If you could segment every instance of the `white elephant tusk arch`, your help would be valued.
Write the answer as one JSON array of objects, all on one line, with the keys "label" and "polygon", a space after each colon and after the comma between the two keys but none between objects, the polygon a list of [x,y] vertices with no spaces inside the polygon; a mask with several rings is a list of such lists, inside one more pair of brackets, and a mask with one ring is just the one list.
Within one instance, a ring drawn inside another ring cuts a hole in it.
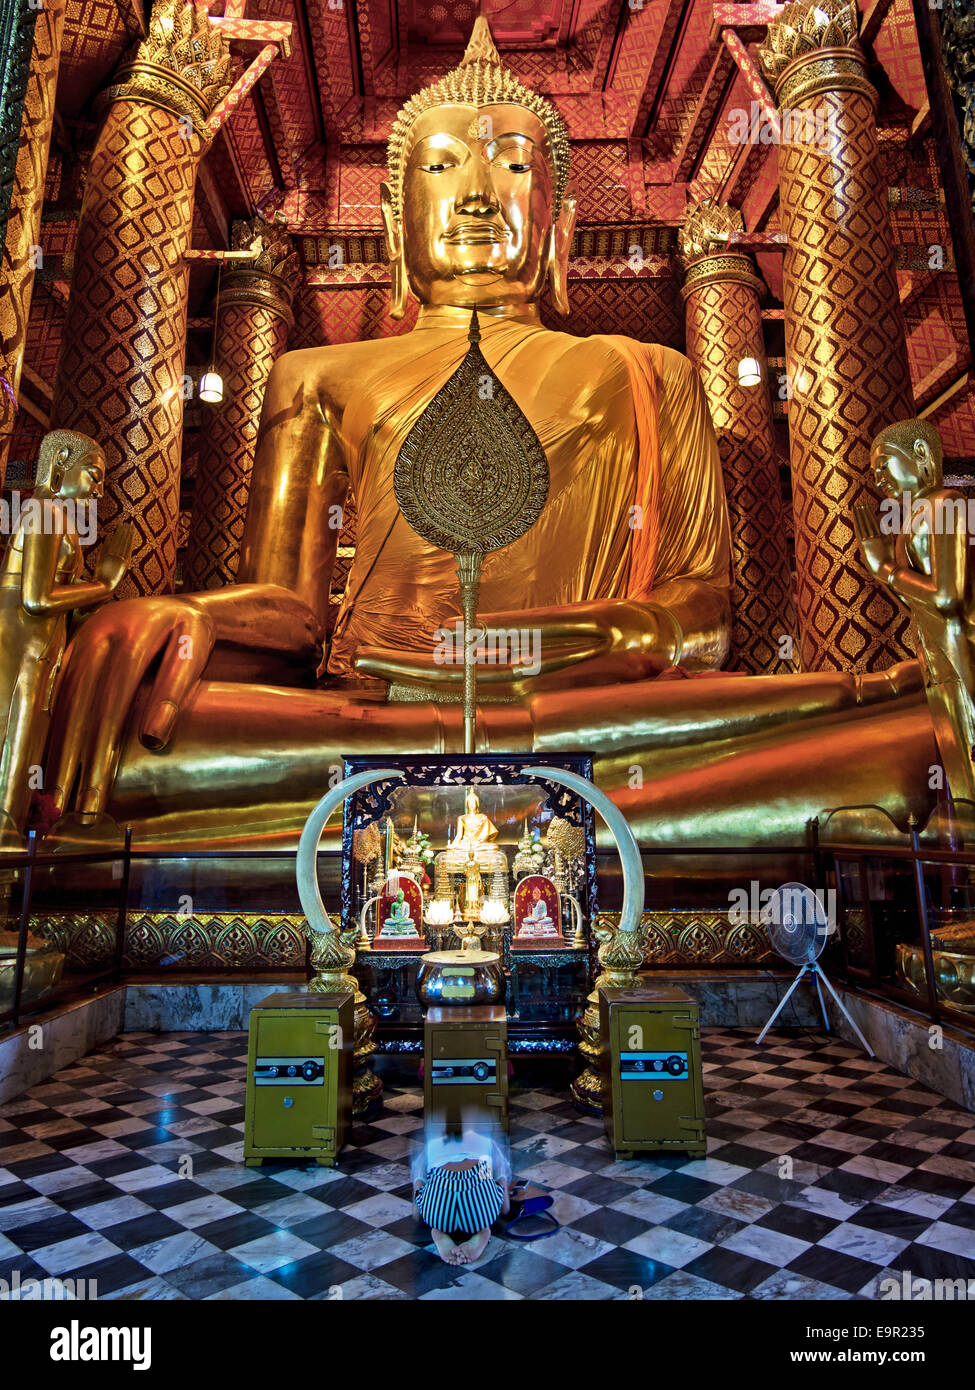
[{"label": "white elephant tusk arch", "polygon": [[[644,900],[644,879],[639,847],[623,814],[608,797],[591,782],[577,774],[563,769],[542,766],[522,767],[522,775],[544,778],[565,786],[587,801],[600,813],[615,841],[623,872],[623,902],[619,931],[636,932],[640,930]],[[329,916],[321,896],[317,875],[317,854],[322,834],[330,816],[349,795],[372,782],[394,779],[408,780],[401,769],[387,768],[359,773],[340,782],[320,800],[310,814],[301,835],[296,858],[297,887],[302,908],[311,930],[325,932],[337,930]]]},{"label": "white elephant tusk arch", "polygon": [[641,927],[644,898],[644,877],[639,847],[625,818],[609,797],[588,780],[577,774],[563,769],[543,766],[525,767],[520,770],[524,776],[535,776],[556,782],[576,792],[600,813],[612,835],[620,857],[623,874],[623,903],[619,927],[619,932],[638,932]]},{"label": "white elephant tusk arch", "polygon": [[373,782],[394,779],[406,780],[406,773],[394,767],[367,771],[342,780],[319,801],[308,817],[300,838],[296,858],[296,874],[299,899],[310,930],[316,932],[331,932],[339,930],[329,916],[322,899],[317,877],[317,852],[324,829],[331,815],[352,793]]}]

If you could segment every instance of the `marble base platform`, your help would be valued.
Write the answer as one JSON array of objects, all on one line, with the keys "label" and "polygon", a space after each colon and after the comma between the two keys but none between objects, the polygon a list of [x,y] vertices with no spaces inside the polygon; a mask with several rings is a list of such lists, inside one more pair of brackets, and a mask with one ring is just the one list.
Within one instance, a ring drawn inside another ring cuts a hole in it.
[{"label": "marble base platform", "polygon": [[306,983],[303,977],[283,982],[265,983],[224,981],[216,982],[130,983],[126,986],[123,1032],[229,1031],[248,1028],[251,1008],[270,994],[303,991]]},{"label": "marble base platform", "polygon": [[[681,988],[699,1003],[701,1026],[753,1027],[758,1031],[764,1026],[794,978],[793,973],[724,970],[718,971],[651,971],[641,973],[641,979],[650,987],[664,986]],[[805,981],[792,996],[779,1020],[787,1027],[822,1028],[822,1018],[814,988]]]},{"label": "marble base platform", "polygon": [[[34,1015],[12,1035],[0,1038],[0,1102],[14,1097],[121,1032],[216,1032],[246,1030],[252,1007],[269,994],[303,989],[303,977],[278,976],[272,981],[195,980],[174,982],[131,981],[47,1015]],[[970,1111],[975,1111],[975,1041],[950,1027],[932,1035],[926,1020],[895,1004],[861,995],[837,985],[841,998],[880,1059]],[[793,979],[791,972],[716,971],[646,971],[641,978],[648,986],[680,986],[698,1002],[704,1027],[753,1028],[758,1034]],[[814,988],[805,980],[792,996],[779,1021],[786,1028],[822,1029],[823,1024]],[[829,1000],[831,1027],[846,1040],[857,1041],[849,1025]]]},{"label": "marble base platform", "polygon": [[[247,1028],[251,1007],[270,993],[304,989],[304,981],[296,978],[285,983],[237,983],[232,980],[164,983],[148,982],[128,983],[126,991],[124,1031],[221,1031]],[[761,1029],[794,977],[790,974],[778,973],[682,971],[672,973],[648,972],[643,977],[648,984],[675,984],[687,990],[700,1004],[703,1026],[750,1027]],[[785,1026],[814,1027],[823,1025],[814,990],[804,982],[792,997],[782,1017]]]},{"label": "marble base platform", "polygon": [[47,1013],[34,1014],[12,1033],[0,1037],[0,1103],[19,1095],[61,1069],[69,1066],[122,1031],[126,989],[124,985],[108,987],[97,995],[73,1002]]},{"label": "marble base platform", "polygon": [[[879,1059],[968,1110],[975,1111],[975,1039],[957,1030],[946,1027],[933,1035],[926,1020],[893,1003],[852,991],[834,981],[834,987]],[[754,1027],[757,1033],[765,1025],[794,976],[778,973],[758,976],[753,972],[647,972],[642,977],[648,985],[672,985],[682,988],[699,1002],[702,1026]],[[822,1030],[823,1022],[814,987],[805,979],[794,993],[776,1024]],[[859,1047],[855,1032],[826,994],[831,1030]]]},{"label": "marble base platform", "polygon": [[[841,999],[879,1059],[970,1111],[975,1111],[975,1041],[964,1033],[948,1027],[935,1029],[927,1020],[890,1001],[876,999],[839,987]],[[849,1024],[830,1001],[830,1017],[836,1032],[849,1041],[858,1042]]]}]

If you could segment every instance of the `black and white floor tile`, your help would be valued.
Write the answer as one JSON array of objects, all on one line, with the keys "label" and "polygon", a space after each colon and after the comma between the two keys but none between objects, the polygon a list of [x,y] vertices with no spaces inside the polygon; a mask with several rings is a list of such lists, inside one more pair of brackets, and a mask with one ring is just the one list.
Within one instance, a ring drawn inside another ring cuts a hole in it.
[{"label": "black and white floor tile", "polygon": [[802,1299],[875,1298],[884,1278],[975,1279],[975,1117],[851,1047],[824,1036],[774,1034],[758,1049],[750,1032],[710,1029],[703,1039],[708,1128],[708,1157],[616,1160],[596,1119],[581,1115],[559,1090],[513,1086],[511,1143],[515,1170],[553,1192],[560,1233],[528,1245],[495,1233],[480,1263],[464,1270],[442,1264],[412,1206],[407,1154],[411,1135],[422,1123],[421,1087],[387,1088],[381,1113],[356,1127],[336,1169],[278,1164],[250,1170],[242,1165],[246,1034],[127,1034],[0,1108],[0,1280],[61,1277],[95,1281],[99,1299],[621,1299]]}]

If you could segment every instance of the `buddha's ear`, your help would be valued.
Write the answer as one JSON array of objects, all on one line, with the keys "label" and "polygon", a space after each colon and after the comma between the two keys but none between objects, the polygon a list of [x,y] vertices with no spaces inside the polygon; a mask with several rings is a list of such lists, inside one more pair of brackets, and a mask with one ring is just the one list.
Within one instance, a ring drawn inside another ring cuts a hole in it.
[{"label": "buddha's ear", "polygon": [[70,456],[70,451],[66,448],[60,450],[51,471],[50,482],[51,493],[55,495],[59,494],[63,486],[67,462]]},{"label": "buddha's ear", "polygon": [[569,191],[564,198],[559,216],[552,229],[549,250],[548,279],[555,307],[562,316],[568,314],[569,308],[567,284],[568,276],[568,260],[578,209],[578,197],[574,191]]},{"label": "buddha's ear", "polygon": [[45,436],[41,443],[34,484],[35,491],[42,495],[57,495],[63,485],[64,477],[71,450],[65,442],[65,436],[63,431],[52,431]]},{"label": "buddha's ear", "polygon": [[380,207],[383,221],[392,281],[392,295],[390,315],[394,320],[402,319],[405,315],[409,297],[409,289],[405,263],[402,229],[401,223],[395,212],[393,194],[388,184],[384,182],[380,186]]},{"label": "buddha's ear", "polygon": [[923,484],[931,486],[939,482],[938,467],[929,444],[926,440],[919,438],[914,441],[913,451],[920,479]]}]

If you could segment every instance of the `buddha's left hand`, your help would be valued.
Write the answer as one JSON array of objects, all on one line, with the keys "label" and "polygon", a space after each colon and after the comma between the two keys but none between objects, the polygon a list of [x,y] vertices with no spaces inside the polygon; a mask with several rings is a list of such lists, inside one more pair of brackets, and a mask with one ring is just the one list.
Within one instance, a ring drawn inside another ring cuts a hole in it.
[{"label": "buddha's left hand", "polygon": [[[607,600],[579,603],[556,609],[540,609],[479,615],[479,626],[486,631],[484,654],[478,662],[478,682],[490,687],[493,694],[523,694],[587,681],[602,684],[650,679],[681,661],[691,667],[719,666],[727,650],[727,595],[712,586],[688,581],[677,581],[656,591],[651,600]],[[463,651],[443,653],[441,643],[435,653],[409,653],[369,647],[360,650],[355,667],[362,673],[405,684],[459,688],[463,681]]]}]

